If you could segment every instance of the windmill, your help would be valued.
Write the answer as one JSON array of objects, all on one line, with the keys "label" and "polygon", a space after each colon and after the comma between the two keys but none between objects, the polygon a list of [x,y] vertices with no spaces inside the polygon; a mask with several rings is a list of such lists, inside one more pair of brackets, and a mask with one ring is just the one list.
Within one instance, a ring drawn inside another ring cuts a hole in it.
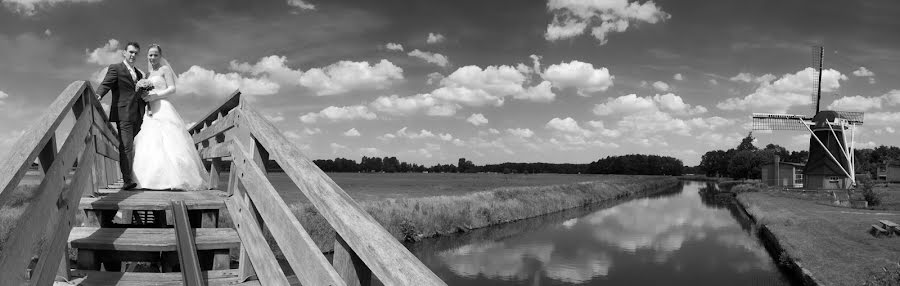
[{"label": "windmill", "polygon": [[816,84],[816,90],[812,93],[813,99],[814,112],[812,116],[804,115],[753,113],[753,130],[775,130],[806,131],[810,133],[809,148],[809,159],[803,170],[804,187],[808,189],[849,189],[856,183],[854,160],[854,129],[863,124],[864,113],[858,112],[820,110],[821,98],[821,85],[824,51],[824,47],[814,47],[815,58],[814,63],[817,69],[813,80]]}]

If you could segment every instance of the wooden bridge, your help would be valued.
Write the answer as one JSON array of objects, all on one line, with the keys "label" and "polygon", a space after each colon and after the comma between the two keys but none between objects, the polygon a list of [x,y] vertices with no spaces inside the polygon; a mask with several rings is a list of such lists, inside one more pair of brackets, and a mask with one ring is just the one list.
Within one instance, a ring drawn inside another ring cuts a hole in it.
[{"label": "wooden bridge", "polygon": [[[82,279],[80,285],[367,285],[377,279],[385,285],[446,285],[369,215],[332,180],[307,158],[236,91],[189,130],[204,162],[209,164],[208,172],[212,190],[195,192],[123,190],[117,163],[118,138],[89,83],[77,80],[68,86],[37,121],[18,139],[0,167],[0,205],[7,205],[32,163],[38,160],[45,175],[30,200],[0,246],[0,285],[52,285],[53,281]],[[336,232],[333,257],[330,261],[317,246],[267,178],[265,164],[271,159],[277,163]],[[74,124],[66,138],[57,138],[57,130],[71,112]],[[155,272],[130,272],[135,265],[151,266]],[[219,180],[226,164],[230,164],[227,182]],[[283,254],[283,260],[276,259],[272,246]],[[227,216],[232,222],[229,226],[219,221]],[[76,218],[81,211],[85,218],[79,223]],[[270,245],[266,233],[275,242]]]}]

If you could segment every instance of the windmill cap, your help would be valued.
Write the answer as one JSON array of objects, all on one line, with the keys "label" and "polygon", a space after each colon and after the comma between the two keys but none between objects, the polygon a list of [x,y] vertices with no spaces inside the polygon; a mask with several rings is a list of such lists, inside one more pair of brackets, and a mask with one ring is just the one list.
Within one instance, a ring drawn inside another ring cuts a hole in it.
[{"label": "windmill cap", "polygon": [[844,119],[849,121],[854,124],[862,124],[863,120],[864,113],[860,112],[834,111],[827,110],[825,111],[821,111],[814,116],[813,121],[817,123],[828,121],[833,121],[837,118]]}]

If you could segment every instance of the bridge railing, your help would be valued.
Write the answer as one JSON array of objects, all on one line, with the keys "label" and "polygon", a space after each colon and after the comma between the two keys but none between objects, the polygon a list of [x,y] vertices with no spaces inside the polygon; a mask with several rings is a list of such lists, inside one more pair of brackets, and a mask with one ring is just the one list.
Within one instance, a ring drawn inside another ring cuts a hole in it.
[{"label": "bridge railing", "polygon": [[[263,226],[268,229],[291,268],[303,285],[369,285],[373,275],[385,285],[447,285],[441,280],[379,224],[327,175],[322,171],[246,100],[242,99],[240,92],[235,92],[218,107],[189,129],[204,161],[210,163],[210,181],[215,187],[220,185],[219,176],[229,156],[231,165],[227,192],[233,194],[226,203],[242,242],[239,273],[242,277],[257,276],[264,285],[287,284],[286,279],[261,231]],[[331,265],[266,176],[266,163],[274,159],[336,232],[333,261]]]},{"label": "bridge railing", "polygon": [[[0,163],[0,206],[8,207],[16,197],[17,189],[23,187],[22,180],[31,165],[37,158],[44,173],[43,179],[33,191],[22,212],[9,226],[6,238],[0,245],[0,276],[4,285],[50,285],[56,275],[68,278],[67,237],[74,224],[80,198],[84,192],[105,186],[118,180],[120,175],[116,162],[118,158],[118,137],[88,82],[77,81],[70,84],[12,146],[7,156]],[[70,113],[74,115],[74,125],[59,148],[56,134],[61,124]],[[37,256],[36,264],[31,264]]]}]

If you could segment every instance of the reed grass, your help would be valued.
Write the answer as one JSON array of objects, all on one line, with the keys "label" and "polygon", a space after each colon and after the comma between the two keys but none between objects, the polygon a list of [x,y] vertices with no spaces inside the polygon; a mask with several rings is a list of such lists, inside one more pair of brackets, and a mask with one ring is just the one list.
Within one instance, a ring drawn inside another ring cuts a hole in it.
[{"label": "reed grass", "polygon": [[[400,199],[391,199],[361,202],[361,206],[390,233],[399,240],[413,241],[428,237],[480,228],[519,220],[579,207],[666,189],[679,184],[675,177],[649,176],[635,176],[633,177],[617,177],[610,180],[546,186],[497,188],[493,190],[457,196],[442,196]],[[323,252],[328,252],[333,249],[334,231],[313,206],[308,203],[294,203],[290,208]]]}]

